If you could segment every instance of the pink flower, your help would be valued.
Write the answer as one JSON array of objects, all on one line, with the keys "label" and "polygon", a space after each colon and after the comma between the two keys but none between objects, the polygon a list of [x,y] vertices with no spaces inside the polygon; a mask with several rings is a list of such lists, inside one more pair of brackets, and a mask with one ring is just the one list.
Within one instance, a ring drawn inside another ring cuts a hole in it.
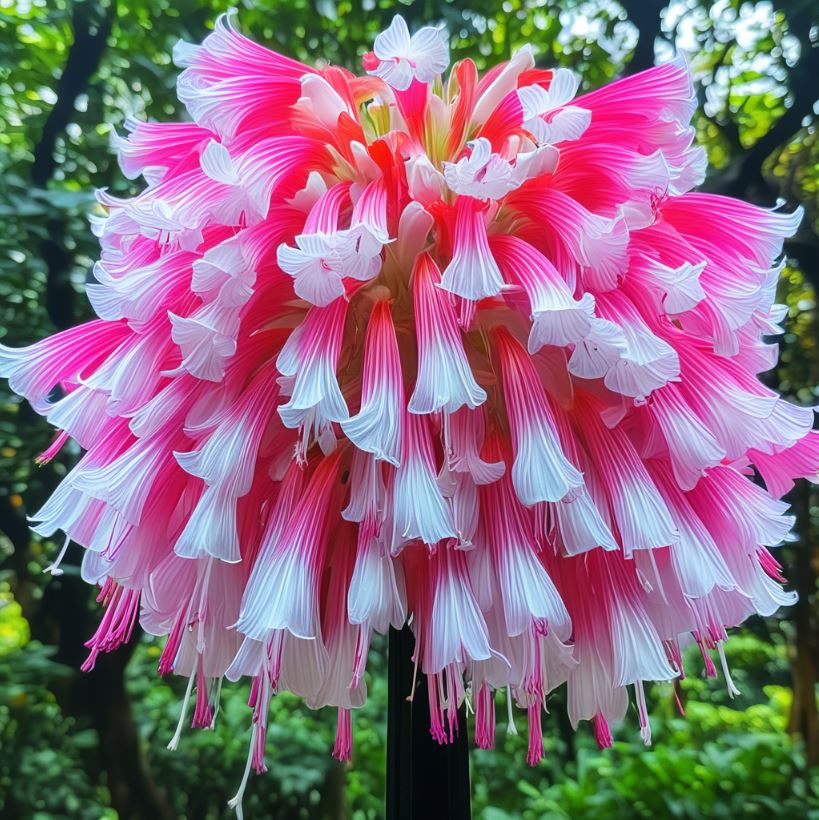
[{"label": "pink flower", "polygon": [[682,675],[680,645],[690,637],[721,657],[728,626],[791,601],[768,550],[786,539],[793,519],[779,498],[799,476],[817,480],[819,453],[812,409],[793,406],[757,381],[777,353],[765,340],[782,316],[772,301],[783,239],[794,232],[800,217],[690,190],[703,177],[704,155],[692,142],[695,101],[688,66],[674,61],[576,98],[579,80],[566,70],[537,71],[529,48],[480,79],[471,61],[460,62],[449,85],[437,81],[449,62],[443,33],[428,27],[411,36],[400,16],[377,40],[363,79],[332,66],[316,71],[251,43],[223,16],[203,45],[179,47],[180,93],[192,124],[128,123],[129,135],[115,140],[126,176],[143,175],[147,187],[129,201],[100,195],[108,215],[98,226],[102,253],[88,294],[100,318],[21,349],[0,348],[0,374],[60,431],[45,461],[71,436],[86,452],[33,519],[44,537],[60,531],[87,549],[82,576],[99,586],[104,614],[87,662],[127,640],[138,616],[148,633],[168,636],[159,670],[188,676],[195,726],[210,726],[222,677],[252,679],[253,732],[247,769],[263,770],[267,707],[274,692],[288,690],[338,712],[337,758],[351,756],[352,713],[364,700],[363,676],[371,635],[412,620],[420,668],[429,676],[432,732],[442,743],[451,739],[458,705],[470,693],[476,704],[478,745],[493,746],[495,689],[506,687],[531,724],[530,763],[542,757],[541,706],[547,692],[567,681],[570,719],[591,721],[602,747],[634,697],[644,740],[651,739],[643,682]]}]

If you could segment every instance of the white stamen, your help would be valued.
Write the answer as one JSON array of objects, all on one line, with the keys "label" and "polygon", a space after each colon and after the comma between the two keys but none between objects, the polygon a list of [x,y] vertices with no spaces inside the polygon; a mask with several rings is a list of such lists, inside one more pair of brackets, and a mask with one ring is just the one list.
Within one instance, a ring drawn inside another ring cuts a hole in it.
[{"label": "white stamen", "polygon": [[65,556],[71,540],[70,536],[66,536],[64,543],[56,559],[42,571],[45,573],[49,573],[55,576],[59,576],[63,574],[63,570],[59,568]]},{"label": "white stamen", "polygon": [[243,820],[243,809],[242,802],[249,778],[250,771],[254,752],[258,723],[253,723],[248,754],[241,782],[236,794],[228,802],[228,806],[235,810],[237,820]]},{"label": "white stamen", "polygon": [[193,687],[194,677],[192,673],[189,678],[185,694],[183,700],[180,716],[174,735],[166,748],[172,751],[176,751],[179,743],[186,718]]},{"label": "white stamen", "polygon": [[408,697],[407,696],[407,701],[411,702],[413,701],[416,688],[418,667],[418,654],[416,653],[413,659],[414,660],[413,675],[411,691]]},{"label": "white stamen", "polygon": [[732,679],[725,654],[723,641],[718,641],[716,645],[729,696],[732,700],[736,696],[741,694],[740,690],[735,685]]},{"label": "white stamen", "polygon": [[650,747],[652,740],[651,729],[645,697],[644,687],[642,681],[636,681],[634,687],[641,727],[641,736],[645,745]]},{"label": "white stamen", "polygon": [[223,678],[219,677],[213,681],[212,688],[214,689],[212,702],[213,706],[213,715],[210,727],[211,731],[215,728],[216,718],[219,713],[221,704],[220,700]]},{"label": "white stamen", "polygon": [[517,735],[518,733],[514,722],[513,705],[511,687],[507,685],[506,689],[507,711],[508,720],[506,733],[509,735]]}]

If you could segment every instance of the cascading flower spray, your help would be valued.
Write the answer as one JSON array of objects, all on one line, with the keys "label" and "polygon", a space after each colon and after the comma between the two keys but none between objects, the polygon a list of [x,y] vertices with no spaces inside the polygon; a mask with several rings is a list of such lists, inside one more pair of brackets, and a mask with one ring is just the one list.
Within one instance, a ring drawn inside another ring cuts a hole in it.
[{"label": "cascading flower spray", "polygon": [[86,453],[35,517],[35,531],[48,538],[59,530],[86,549],[81,572],[106,608],[86,665],[129,639],[137,617],[148,634],[168,636],[158,670],[190,679],[173,747],[186,724],[212,726],[222,679],[251,678],[252,740],[238,805],[250,768],[263,772],[267,708],[274,693],[291,690],[312,707],[338,708],[337,758],[351,755],[351,712],[365,701],[364,671],[371,635],[410,622],[416,638],[415,661],[428,680],[432,735],[444,744],[453,738],[459,704],[473,699],[478,746],[494,744],[494,691],[502,687],[529,716],[529,763],[542,757],[541,710],[548,692],[567,681],[570,722],[591,721],[601,747],[626,712],[632,687],[644,740],[651,741],[643,682],[682,677],[681,644],[695,640],[713,677],[715,649],[733,693],[723,649],[727,628],[792,602],[769,549],[786,539],[793,521],[780,498],[798,477],[817,478],[819,446],[811,409],[790,405],[755,378],[775,364],[782,307],[773,304],[782,245],[801,217],[693,191],[707,166],[690,124],[696,103],[688,65],[679,59],[576,98],[578,78],[567,69],[540,70],[528,46],[481,78],[468,58],[451,68],[444,33],[427,27],[412,35],[398,16],[364,57],[365,77],[331,65],[317,71],[247,40],[224,15],[202,45],[178,45],[179,93],[192,123],[128,122],[129,136],[116,139],[122,171],[147,183],[132,200],[98,194],[107,216],[96,225],[102,250],[87,292],[99,319],[21,349],[0,348],[0,374],[60,431],[45,460],[71,436]]}]

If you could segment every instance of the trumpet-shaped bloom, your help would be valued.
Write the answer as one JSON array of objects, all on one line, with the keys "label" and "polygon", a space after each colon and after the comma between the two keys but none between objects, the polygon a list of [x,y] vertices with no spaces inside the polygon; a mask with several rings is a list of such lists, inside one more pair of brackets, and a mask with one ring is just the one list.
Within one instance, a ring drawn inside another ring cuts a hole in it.
[{"label": "trumpet-shaped bloom", "polygon": [[818,478],[819,456],[812,409],[793,406],[761,384],[754,375],[773,364],[760,336],[773,332],[782,311],[772,303],[782,243],[800,218],[692,190],[705,166],[689,123],[696,103],[687,64],[677,60],[577,97],[579,79],[566,70],[536,70],[528,47],[480,80],[470,60],[454,67],[455,82],[438,82],[449,61],[444,33],[428,27],[412,34],[399,16],[376,41],[363,78],[329,65],[317,71],[252,43],[224,16],[201,46],[179,46],[179,93],[192,123],[128,123],[129,135],[115,138],[124,174],[145,179],[145,190],[127,201],[101,194],[100,257],[88,294],[100,318],[20,349],[0,346],[0,374],[60,431],[44,461],[72,437],[85,452],[32,521],[42,536],[58,532],[86,548],[82,577],[99,586],[104,613],[86,666],[128,639],[138,616],[149,634],[168,635],[159,671],[187,676],[195,726],[211,725],[222,677],[252,679],[252,737],[248,767],[262,771],[269,698],[285,689],[338,712],[337,756],[350,756],[353,711],[366,697],[363,675],[372,634],[411,622],[419,667],[429,678],[432,734],[444,743],[471,681],[479,746],[493,746],[495,690],[506,687],[531,724],[530,763],[542,757],[542,702],[548,691],[567,682],[570,719],[591,721],[599,744],[611,744],[610,724],[625,718],[632,690],[644,740],[651,739],[643,682],[682,675],[680,645],[692,636],[708,659],[742,618],[790,603],[769,550],[787,538],[792,521],[779,497],[799,477]]}]

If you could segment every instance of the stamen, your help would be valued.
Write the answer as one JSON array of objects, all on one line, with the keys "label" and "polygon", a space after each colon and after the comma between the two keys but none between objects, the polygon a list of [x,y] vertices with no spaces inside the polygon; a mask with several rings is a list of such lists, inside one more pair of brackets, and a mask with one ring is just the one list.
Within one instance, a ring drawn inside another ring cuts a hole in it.
[{"label": "stamen", "polygon": [[62,430],[56,436],[51,445],[34,459],[36,464],[40,465],[44,465],[50,462],[60,451],[70,437],[68,431]]},{"label": "stamen", "polygon": [[67,535],[62,547],[55,560],[42,571],[45,573],[49,573],[55,576],[59,576],[63,574],[63,571],[60,566],[66,554],[68,548],[71,542],[71,538]]},{"label": "stamen", "polygon": [[191,725],[192,728],[211,728],[213,720],[213,712],[209,700],[208,684],[204,672],[203,656],[200,654],[197,661],[197,675],[195,707]]},{"label": "stamen", "polygon": [[540,700],[528,707],[529,741],[527,757],[527,763],[531,766],[535,766],[541,761],[544,756],[543,736],[542,731]]},{"label": "stamen", "polygon": [[476,745],[482,749],[490,749],[494,747],[495,729],[495,706],[493,693],[485,680],[478,691],[476,702],[476,722],[475,737]]},{"label": "stamen", "polygon": [[645,746],[651,746],[651,731],[650,722],[647,709],[644,689],[642,681],[637,681],[634,685],[639,717],[641,728],[641,736]]},{"label": "stamen", "polygon": [[611,733],[610,726],[608,722],[602,713],[598,712],[593,719],[594,732],[596,741],[599,749],[604,749],[609,748],[613,745],[613,741]]},{"label": "stamen", "polygon": [[517,735],[518,733],[514,720],[513,707],[513,700],[511,687],[507,684],[506,691],[507,713],[507,728],[506,733],[509,735]]},{"label": "stamen", "polygon": [[341,762],[349,762],[351,758],[352,741],[351,718],[351,710],[339,707],[338,711],[336,737],[333,752],[333,757]]},{"label": "stamen", "polygon": [[182,704],[180,716],[174,735],[166,747],[170,750],[175,751],[178,747],[186,717],[190,699],[192,692],[195,675],[191,674],[188,679],[188,683]]},{"label": "stamen", "polygon": [[735,686],[730,673],[724,650],[724,641],[717,641],[717,649],[723,673],[726,683],[727,690],[730,698],[732,699],[736,696],[741,694],[740,690]]},{"label": "stamen", "polygon": [[105,612],[98,628],[92,637],[84,645],[91,650],[88,657],[81,667],[82,672],[87,672],[93,669],[97,658],[100,652],[109,653],[117,649],[131,638],[138,614],[140,591],[121,587],[108,578],[96,600],[105,606]]},{"label": "stamen", "polygon": [[228,801],[227,805],[231,808],[235,810],[237,820],[243,820],[243,807],[242,802],[249,778],[252,763],[255,751],[256,742],[256,738],[258,730],[258,725],[253,723],[248,753],[245,766],[240,784],[236,794]]}]

